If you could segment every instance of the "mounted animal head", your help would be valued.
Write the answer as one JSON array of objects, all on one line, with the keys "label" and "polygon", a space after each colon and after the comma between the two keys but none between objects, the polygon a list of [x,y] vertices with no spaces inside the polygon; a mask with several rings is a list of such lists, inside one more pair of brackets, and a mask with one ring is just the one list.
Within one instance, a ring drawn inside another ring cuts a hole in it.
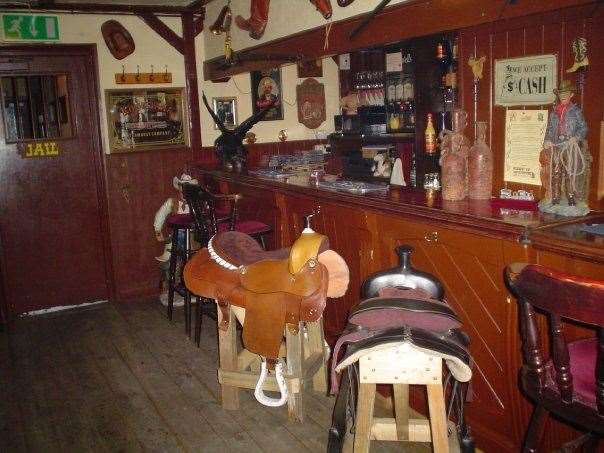
[{"label": "mounted animal head", "polygon": [[214,143],[218,157],[222,164],[234,163],[238,162],[241,166],[245,163],[247,152],[243,143],[246,133],[258,122],[263,119],[268,112],[274,105],[274,101],[244,121],[232,130],[227,128],[224,123],[211,108],[208,103],[205,93],[202,93],[202,99],[207,109],[221,133]]}]

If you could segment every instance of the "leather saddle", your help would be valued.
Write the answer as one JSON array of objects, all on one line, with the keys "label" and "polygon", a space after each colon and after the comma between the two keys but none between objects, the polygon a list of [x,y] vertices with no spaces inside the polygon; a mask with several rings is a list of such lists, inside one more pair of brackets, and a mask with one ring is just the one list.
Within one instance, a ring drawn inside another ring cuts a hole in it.
[{"label": "leather saddle", "polygon": [[266,358],[270,366],[277,360],[286,325],[296,330],[300,321],[316,321],[321,318],[328,297],[340,297],[346,292],[349,278],[348,269],[343,259],[335,252],[329,249],[328,238],[307,228],[291,247],[267,252],[251,237],[243,233],[232,231],[217,234],[210,240],[207,248],[200,251],[187,263],[184,272],[185,282],[190,291],[199,296],[215,299],[223,314],[223,322],[218,327],[226,331],[229,321],[229,306],[239,307],[245,310],[243,326],[243,340],[245,348]]}]

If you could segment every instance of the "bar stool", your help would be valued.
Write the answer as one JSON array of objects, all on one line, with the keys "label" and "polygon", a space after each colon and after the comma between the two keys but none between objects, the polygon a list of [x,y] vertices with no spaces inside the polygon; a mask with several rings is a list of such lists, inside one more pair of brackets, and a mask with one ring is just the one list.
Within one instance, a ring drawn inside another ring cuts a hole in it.
[{"label": "bar stool", "polygon": [[172,243],[170,253],[168,283],[168,297],[167,316],[171,321],[173,317],[174,296],[175,292],[179,294],[184,298],[185,330],[188,336],[191,332],[191,294],[187,289],[182,278],[182,269],[189,258],[196,251],[192,247],[192,234],[195,229],[195,225],[192,214],[174,214],[169,216],[166,222],[168,227],[172,230]]}]

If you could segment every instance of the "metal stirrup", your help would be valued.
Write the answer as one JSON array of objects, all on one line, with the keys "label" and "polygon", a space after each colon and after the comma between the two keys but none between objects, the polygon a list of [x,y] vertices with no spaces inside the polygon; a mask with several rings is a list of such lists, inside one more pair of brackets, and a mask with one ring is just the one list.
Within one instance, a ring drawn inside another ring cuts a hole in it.
[{"label": "metal stirrup", "polygon": [[265,395],[262,388],[267,377],[268,373],[266,361],[262,359],[260,376],[256,385],[254,395],[258,402],[266,406],[273,407],[280,407],[287,403],[288,393],[284,375],[283,377],[283,365],[282,361],[277,361],[275,368],[275,376],[279,389],[281,395],[280,398],[272,398]]}]

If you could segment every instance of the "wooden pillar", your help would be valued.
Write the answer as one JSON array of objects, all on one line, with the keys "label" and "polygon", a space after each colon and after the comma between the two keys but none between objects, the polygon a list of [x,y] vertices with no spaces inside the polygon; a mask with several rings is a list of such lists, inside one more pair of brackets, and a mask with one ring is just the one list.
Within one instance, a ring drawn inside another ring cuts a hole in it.
[{"label": "wooden pillar", "polygon": [[202,146],[199,104],[198,79],[197,75],[195,46],[196,28],[195,18],[193,13],[181,13],[182,27],[182,34],[185,76],[185,83],[186,97],[188,110],[189,134],[190,145],[193,152],[199,152]]}]

